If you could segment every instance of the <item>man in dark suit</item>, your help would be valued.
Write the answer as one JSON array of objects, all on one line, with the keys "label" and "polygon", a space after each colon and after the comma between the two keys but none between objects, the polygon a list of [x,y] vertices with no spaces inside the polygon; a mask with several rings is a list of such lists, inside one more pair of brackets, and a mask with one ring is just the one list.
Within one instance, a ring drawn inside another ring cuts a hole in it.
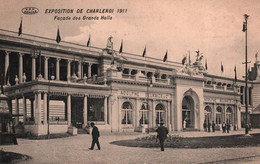
[{"label": "man in dark suit", "polygon": [[157,137],[159,138],[161,149],[161,151],[164,151],[164,142],[167,137],[168,131],[168,129],[167,128],[163,126],[163,122],[161,122],[160,125],[156,131],[158,133]]},{"label": "man in dark suit", "polygon": [[97,128],[93,122],[91,122],[91,127],[93,127],[92,134],[92,144],[90,149],[89,147],[89,150],[93,150],[95,145],[95,143],[96,143],[99,150],[101,149],[100,146],[98,139],[100,136],[98,128]]},{"label": "man in dark suit", "polygon": [[212,123],[212,132],[215,132],[215,124],[213,120]]}]

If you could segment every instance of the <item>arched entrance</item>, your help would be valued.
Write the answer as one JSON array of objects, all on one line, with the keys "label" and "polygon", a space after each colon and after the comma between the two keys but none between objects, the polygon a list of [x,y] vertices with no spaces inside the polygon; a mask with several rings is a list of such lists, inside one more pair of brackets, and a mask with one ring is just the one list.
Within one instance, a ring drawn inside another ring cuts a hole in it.
[{"label": "arched entrance", "polygon": [[156,123],[157,125],[161,123],[166,123],[165,118],[165,106],[162,104],[157,104],[155,109],[156,113]]},{"label": "arched entrance", "polygon": [[121,119],[121,124],[124,126],[132,126],[133,122],[132,112],[133,110],[132,104],[129,102],[125,102],[122,104],[121,113],[121,117],[122,121]]},{"label": "arched entrance", "polygon": [[232,110],[231,106],[230,108],[229,106],[226,111],[226,123],[233,124]]},{"label": "arched entrance", "polygon": [[221,123],[225,121],[223,119],[222,116],[222,109],[219,105],[216,109],[216,124],[223,124]]},{"label": "arched entrance", "polygon": [[211,107],[210,106],[206,106],[204,109],[204,113],[205,117],[204,122],[209,123],[210,122],[211,123],[212,122],[211,111]]},{"label": "arched entrance", "polygon": [[190,96],[184,96],[182,103],[182,128],[184,129],[188,128],[192,128],[196,127],[193,125],[195,124],[194,119],[194,101],[192,97]]}]

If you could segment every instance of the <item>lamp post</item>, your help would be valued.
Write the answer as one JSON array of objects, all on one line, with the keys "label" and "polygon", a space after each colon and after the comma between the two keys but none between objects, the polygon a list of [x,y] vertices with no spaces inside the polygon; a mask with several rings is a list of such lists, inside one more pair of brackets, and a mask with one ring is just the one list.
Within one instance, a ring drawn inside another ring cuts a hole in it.
[{"label": "lamp post", "polygon": [[243,24],[243,32],[245,32],[245,96],[246,112],[245,110],[246,115],[246,119],[245,134],[248,134],[249,127],[248,126],[248,102],[247,98],[248,82],[248,76],[247,63],[248,65],[247,56],[247,21],[249,16],[246,13],[244,16],[245,20],[245,22]]},{"label": "lamp post", "polygon": [[49,73],[48,78],[49,82],[48,85],[49,83],[48,87],[47,102],[47,126],[48,124],[47,131],[47,136],[49,140],[50,138],[50,124],[49,120],[50,110],[50,103],[49,105],[50,99],[50,80],[53,79],[51,80],[55,79],[51,76],[54,76],[53,73],[54,64],[52,62],[49,68],[48,75]]}]

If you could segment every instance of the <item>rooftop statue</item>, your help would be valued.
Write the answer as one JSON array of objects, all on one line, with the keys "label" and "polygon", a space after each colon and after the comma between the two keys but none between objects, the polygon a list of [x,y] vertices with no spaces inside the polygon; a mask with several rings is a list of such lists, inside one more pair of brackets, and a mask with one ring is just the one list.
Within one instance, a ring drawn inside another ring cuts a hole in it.
[{"label": "rooftop statue", "polygon": [[196,57],[196,61],[198,62],[202,62],[201,61],[203,58],[202,52],[201,55],[199,50],[194,52],[198,53],[197,54]]},{"label": "rooftop statue", "polygon": [[112,38],[114,37],[110,36],[107,40],[107,44],[106,48],[109,49],[113,49],[113,45]]}]

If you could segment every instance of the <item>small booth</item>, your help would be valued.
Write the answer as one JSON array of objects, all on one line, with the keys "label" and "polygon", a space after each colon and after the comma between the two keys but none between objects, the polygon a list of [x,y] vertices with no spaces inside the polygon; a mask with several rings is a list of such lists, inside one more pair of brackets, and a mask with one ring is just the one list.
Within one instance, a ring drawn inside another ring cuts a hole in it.
[{"label": "small booth", "polygon": [[8,104],[8,98],[4,95],[0,93],[0,145],[6,145],[13,144],[17,144],[17,141],[13,131],[14,129],[12,117],[12,115],[10,112],[10,104]]}]

